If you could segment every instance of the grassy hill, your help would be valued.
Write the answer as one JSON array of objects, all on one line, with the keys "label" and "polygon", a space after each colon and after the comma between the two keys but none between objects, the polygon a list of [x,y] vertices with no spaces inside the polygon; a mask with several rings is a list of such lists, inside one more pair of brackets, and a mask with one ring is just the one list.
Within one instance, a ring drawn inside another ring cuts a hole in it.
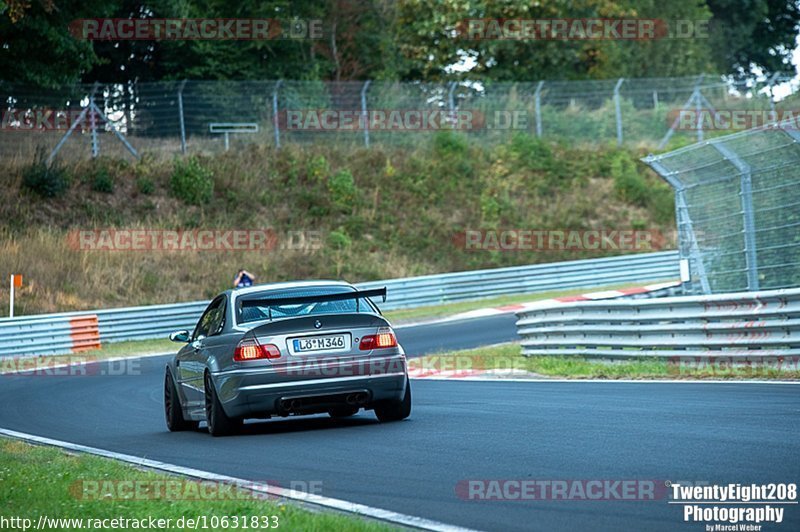
[{"label": "grassy hill", "polygon": [[[637,160],[642,154],[627,149],[570,147],[519,135],[503,145],[486,146],[469,142],[457,134],[445,132],[434,137],[432,142],[415,150],[379,148],[349,150],[320,146],[288,146],[278,151],[256,146],[224,154],[162,159],[146,155],[137,163],[106,159],[49,167],[41,163],[6,168],[0,201],[0,274],[22,273],[26,283],[17,299],[18,313],[33,313],[206,299],[229,285],[239,267],[257,274],[259,282],[307,278],[342,278],[355,281],[583,258],[605,253],[585,251],[465,251],[456,236],[467,229],[656,229],[668,234],[674,227],[672,192]],[[70,244],[75,230],[110,229],[271,229],[279,240],[270,251],[80,251]],[[314,234],[317,244],[312,250],[285,244],[289,236]]]}]

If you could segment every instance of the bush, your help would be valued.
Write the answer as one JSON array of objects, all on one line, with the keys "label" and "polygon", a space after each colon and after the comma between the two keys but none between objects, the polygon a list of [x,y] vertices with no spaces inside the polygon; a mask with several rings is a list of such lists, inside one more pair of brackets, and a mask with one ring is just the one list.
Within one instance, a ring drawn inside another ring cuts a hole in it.
[{"label": "bush", "polygon": [[319,155],[310,159],[307,166],[307,172],[310,180],[316,182],[323,182],[329,171],[327,160],[323,155]]},{"label": "bush", "polygon": [[675,203],[673,190],[667,185],[663,185],[653,189],[650,203],[652,207],[650,210],[655,221],[662,224],[670,224],[674,220],[675,212]]},{"label": "bush", "polygon": [[442,157],[446,157],[466,155],[469,149],[469,145],[465,135],[446,130],[435,132],[433,145],[436,154]]},{"label": "bush", "polygon": [[352,245],[352,240],[342,227],[337,230],[331,231],[328,236],[327,241],[328,245],[333,249],[332,257],[336,270],[336,278],[341,277],[346,261],[347,252]]},{"label": "bush", "polygon": [[353,210],[358,191],[355,184],[353,175],[347,170],[340,170],[329,179],[328,186],[331,201],[336,208],[343,211]]},{"label": "bush", "polygon": [[44,198],[51,198],[58,197],[64,194],[69,186],[69,179],[65,170],[56,164],[49,164],[45,161],[43,153],[37,153],[36,161],[32,164],[24,169],[22,175],[22,186]]},{"label": "bush", "polygon": [[196,157],[192,156],[184,160],[178,159],[175,161],[174,168],[170,181],[171,194],[189,204],[196,205],[207,203],[212,199],[214,187],[213,172],[209,169],[204,167]]},{"label": "bush", "polygon": [[522,133],[517,133],[513,137],[510,143],[510,150],[517,160],[531,170],[550,170],[554,163],[554,155],[548,143],[530,135]]},{"label": "bush", "polygon": [[140,176],[136,182],[138,191],[142,194],[146,195],[150,195],[154,193],[155,189],[155,185],[152,179],[146,176]]},{"label": "bush", "polygon": [[634,162],[628,153],[624,152],[619,152],[613,159],[611,163],[611,175],[614,180],[614,186],[618,196],[623,200],[629,203],[645,207],[649,205],[651,192],[644,177],[638,173]]},{"label": "bush", "polygon": [[91,188],[93,191],[110,194],[114,192],[114,180],[106,167],[98,167],[94,173],[91,184]]}]

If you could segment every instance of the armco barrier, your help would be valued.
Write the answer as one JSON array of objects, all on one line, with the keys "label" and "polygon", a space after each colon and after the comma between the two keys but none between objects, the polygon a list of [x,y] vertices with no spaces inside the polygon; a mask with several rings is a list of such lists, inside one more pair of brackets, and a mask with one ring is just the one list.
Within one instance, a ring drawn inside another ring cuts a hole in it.
[{"label": "armco barrier", "polygon": [[77,315],[52,315],[14,320],[8,320],[0,326],[0,355],[5,356],[13,356],[35,354],[46,355],[84,351],[100,347],[100,339],[98,318],[96,314],[84,314]]},{"label": "armco barrier", "polygon": [[[386,286],[388,290],[387,301],[379,306],[384,310],[390,310],[485,298],[502,295],[533,293],[675,279],[680,275],[676,251],[663,252],[515,267],[452,273],[361,283],[356,286],[364,289]],[[100,310],[94,311],[39,315],[0,319],[0,356],[69,353],[79,348],[73,341],[70,321],[96,314],[100,340],[104,343],[131,340],[165,337],[176,329],[192,329],[208,301]]]},{"label": "armco barrier", "polygon": [[797,357],[800,353],[800,288],[772,291],[636,300],[608,300],[569,302],[526,309],[518,313],[517,327],[524,355],[576,355],[609,358],[624,358],[636,356],[673,357],[699,356],[710,357]]}]

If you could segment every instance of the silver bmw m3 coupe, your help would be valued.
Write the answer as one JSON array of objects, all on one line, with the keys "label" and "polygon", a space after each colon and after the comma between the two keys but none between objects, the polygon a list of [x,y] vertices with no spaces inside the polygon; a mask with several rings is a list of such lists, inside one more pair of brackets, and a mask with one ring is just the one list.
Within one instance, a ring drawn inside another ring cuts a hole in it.
[{"label": "silver bmw m3 coupe", "polygon": [[254,286],[226,291],[214,298],[202,315],[193,331],[176,331],[170,335],[171,340],[186,343],[167,365],[164,386],[164,403],[167,427],[172,431],[196,429],[201,421],[206,421],[210,433],[216,436],[234,433],[245,419],[326,413],[334,417],[353,416],[361,409],[373,410],[381,422],[401,420],[411,415],[411,395],[405,355],[391,327],[371,298],[386,296],[386,288],[360,291],[348,283],[332,281],[307,281]]}]

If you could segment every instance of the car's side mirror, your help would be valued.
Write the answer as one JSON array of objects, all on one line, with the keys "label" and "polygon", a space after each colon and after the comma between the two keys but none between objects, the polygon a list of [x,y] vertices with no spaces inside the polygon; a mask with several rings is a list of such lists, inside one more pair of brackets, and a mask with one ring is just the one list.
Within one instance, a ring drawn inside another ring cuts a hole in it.
[{"label": "car's side mirror", "polygon": [[189,332],[185,330],[180,330],[174,332],[169,335],[169,339],[174,342],[178,342],[187,343],[190,341]]}]

